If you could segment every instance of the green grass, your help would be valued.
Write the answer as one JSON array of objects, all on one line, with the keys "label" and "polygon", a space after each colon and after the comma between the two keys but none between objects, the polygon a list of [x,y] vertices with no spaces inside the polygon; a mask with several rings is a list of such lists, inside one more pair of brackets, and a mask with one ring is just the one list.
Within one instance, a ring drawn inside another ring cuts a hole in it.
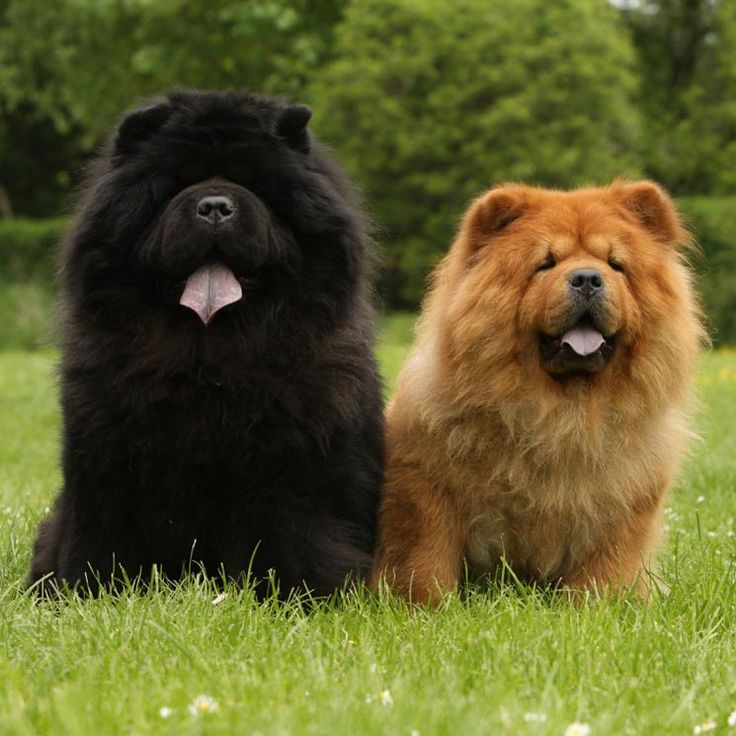
[{"label": "green grass", "polygon": [[38,281],[6,281],[0,275],[0,349],[29,350],[47,347],[53,344],[54,325],[53,318],[54,298],[50,290]]},{"label": "green grass", "polygon": [[[736,709],[736,455],[733,436],[736,411],[736,354],[724,350],[703,357],[699,378],[704,403],[698,424],[702,436],[668,506],[669,535],[661,557],[663,591],[646,604],[623,597],[589,601],[577,608],[552,595],[501,581],[462,600],[450,596],[440,611],[409,610],[394,600],[357,593],[305,613],[297,604],[255,604],[249,591],[226,588],[226,597],[215,606],[217,592],[209,582],[193,577],[173,589],[157,583],[146,595],[130,590],[120,597],[38,606],[20,590],[34,530],[58,487],[58,419],[52,353],[0,353],[0,642],[0,734],[404,734],[562,734],[573,721],[585,722],[597,734],[692,734],[695,725],[715,720],[718,734],[736,733],[726,725],[727,715]],[[412,317],[394,315],[384,326],[380,353],[389,388],[408,347]],[[193,716],[187,709],[198,694],[209,694],[220,705],[215,713]],[[169,718],[159,715],[163,706],[173,710]]]}]

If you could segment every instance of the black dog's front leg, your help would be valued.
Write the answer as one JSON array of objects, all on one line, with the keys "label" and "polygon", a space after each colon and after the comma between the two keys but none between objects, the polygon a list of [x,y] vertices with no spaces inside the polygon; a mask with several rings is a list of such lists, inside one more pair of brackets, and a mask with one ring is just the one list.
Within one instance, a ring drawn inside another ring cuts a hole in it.
[{"label": "black dog's front leg", "polygon": [[45,596],[54,596],[66,587],[84,594],[97,594],[101,587],[118,587],[125,578],[132,579],[140,574],[144,560],[142,556],[143,546],[138,532],[128,521],[129,516],[123,504],[111,504],[108,496],[104,510],[97,510],[96,504],[79,492],[66,488],[62,493],[51,516],[41,523],[35,545],[27,585],[36,585],[38,593]]}]

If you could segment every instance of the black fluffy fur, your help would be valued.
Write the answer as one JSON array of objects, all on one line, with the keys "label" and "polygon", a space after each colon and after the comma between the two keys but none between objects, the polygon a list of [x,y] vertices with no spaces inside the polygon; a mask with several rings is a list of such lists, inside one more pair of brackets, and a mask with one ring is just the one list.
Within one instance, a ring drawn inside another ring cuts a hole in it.
[{"label": "black fluffy fur", "polygon": [[[61,258],[63,487],[51,516],[41,524],[28,582],[44,592],[64,585],[92,592],[123,577],[146,576],[154,563],[174,579],[193,563],[210,573],[240,580],[250,569],[258,581],[274,570],[281,594],[304,588],[322,596],[367,573],[375,541],[376,508],[382,473],[381,388],[372,351],[374,320],[368,281],[373,252],[366,223],[347,180],[306,131],[309,109],[250,94],[178,91],[126,117],[94,166]],[[244,286],[244,299],[220,311],[208,327],[178,302],[187,277],[209,259],[226,263]],[[195,217],[196,202],[209,194],[225,194],[236,202],[236,216],[226,227],[214,228]]]}]

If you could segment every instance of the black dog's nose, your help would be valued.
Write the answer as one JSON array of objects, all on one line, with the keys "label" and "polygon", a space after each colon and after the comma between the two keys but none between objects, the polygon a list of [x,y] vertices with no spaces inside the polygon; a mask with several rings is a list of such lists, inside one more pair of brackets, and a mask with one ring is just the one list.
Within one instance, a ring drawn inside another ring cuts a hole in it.
[{"label": "black dog's nose", "polygon": [[601,291],[605,285],[602,277],[597,271],[590,269],[581,269],[572,273],[569,279],[569,283],[572,288],[586,296],[589,297]]},{"label": "black dog's nose", "polygon": [[235,208],[233,202],[230,198],[223,196],[208,196],[199,201],[196,208],[196,213],[197,217],[213,225],[232,218]]}]

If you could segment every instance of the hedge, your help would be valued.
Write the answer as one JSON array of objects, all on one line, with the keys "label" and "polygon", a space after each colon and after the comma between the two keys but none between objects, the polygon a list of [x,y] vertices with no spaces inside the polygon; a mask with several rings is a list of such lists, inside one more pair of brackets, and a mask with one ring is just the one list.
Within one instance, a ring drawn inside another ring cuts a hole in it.
[{"label": "hedge", "polygon": [[53,280],[54,266],[58,243],[63,236],[68,222],[65,218],[39,220],[19,219],[0,220],[0,279],[6,282],[40,281],[50,284]]},{"label": "hedge", "polygon": [[[0,347],[33,348],[52,343],[51,317],[54,294],[53,279],[55,253],[67,225],[64,217],[48,220],[0,220]],[[715,343],[736,344],[736,197],[690,197],[678,199],[678,203],[702,248],[702,255],[693,259],[698,275],[698,285]],[[401,294],[392,292],[390,284],[397,281],[384,275],[379,286],[387,310],[405,306]],[[405,274],[416,279],[418,274]]]},{"label": "hedge", "polygon": [[710,329],[715,343],[736,344],[736,197],[694,197],[680,199],[678,203],[685,216],[690,229],[694,232],[702,250],[702,254],[694,259],[698,274],[698,289],[707,315],[710,321]]},{"label": "hedge", "polygon": [[34,349],[52,345],[54,341],[53,321],[55,254],[68,222],[63,218],[43,220],[28,220],[22,219],[0,220],[0,348]]}]

